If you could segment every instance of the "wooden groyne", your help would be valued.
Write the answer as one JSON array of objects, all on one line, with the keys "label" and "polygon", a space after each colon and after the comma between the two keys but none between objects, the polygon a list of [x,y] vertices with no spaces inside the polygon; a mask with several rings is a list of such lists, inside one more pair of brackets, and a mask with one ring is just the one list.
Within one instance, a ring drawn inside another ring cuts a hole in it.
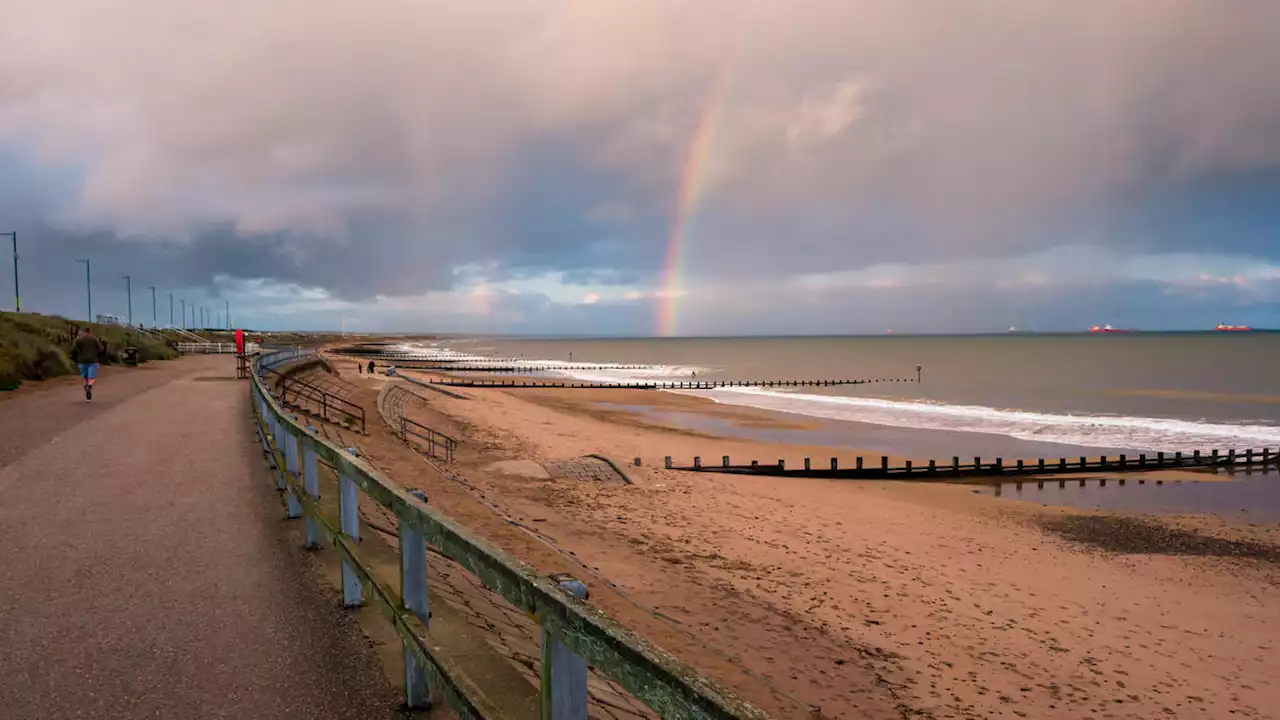
[{"label": "wooden groyne", "polygon": [[986,462],[976,456],[971,463],[962,462],[958,455],[947,462],[932,460],[922,463],[907,461],[902,466],[890,466],[889,457],[869,458],[857,457],[852,467],[840,467],[837,458],[831,458],[827,465],[813,463],[810,458],[805,458],[802,467],[787,468],[783,460],[768,463],[732,464],[728,456],[723,456],[719,464],[703,464],[700,457],[695,457],[691,466],[676,466],[669,455],[664,460],[664,468],[681,471],[835,479],[938,480],[1013,477],[1091,473],[1115,473],[1181,469],[1259,468],[1280,463],[1280,449],[1255,449],[1181,453],[1141,453],[1136,457],[1126,454],[1112,456],[1024,460],[1020,459],[1009,463],[998,457]]},{"label": "wooden groyne", "polygon": [[468,366],[462,365],[444,364],[433,360],[433,364],[421,365],[396,363],[395,367],[399,370],[432,371],[456,373],[469,372],[496,373],[535,373],[547,371],[602,370],[639,370],[650,369],[654,366],[640,365],[556,365],[534,366],[500,365]]},{"label": "wooden groyne", "polygon": [[[826,387],[883,383],[916,383],[914,378],[897,378],[830,380],[758,380],[736,381],[634,382],[616,383],[539,381],[535,380],[496,380],[453,378],[437,378],[430,380],[432,384],[446,386],[475,388],[536,389],[585,389],[702,390],[733,387],[757,387],[774,388],[797,387]],[[408,369],[397,366],[397,370]]]}]

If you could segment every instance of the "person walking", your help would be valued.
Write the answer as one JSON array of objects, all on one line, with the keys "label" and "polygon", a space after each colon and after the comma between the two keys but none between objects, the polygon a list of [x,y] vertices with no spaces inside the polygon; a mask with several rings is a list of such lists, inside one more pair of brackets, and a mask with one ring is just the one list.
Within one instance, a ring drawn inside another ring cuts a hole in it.
[{"label": "person walking", "polygon": [[367,367],[368,369],[368,373],[372,376],[375,372],[375,361],[370,360]]},{"label": "person walking", "polygon": [[90,402],[103,351],[102,343],[92,335],[90,328],[86,326],[81,328],[73,344],[71,353],[73,362],[77,364],[84,383],[85,401]]}]

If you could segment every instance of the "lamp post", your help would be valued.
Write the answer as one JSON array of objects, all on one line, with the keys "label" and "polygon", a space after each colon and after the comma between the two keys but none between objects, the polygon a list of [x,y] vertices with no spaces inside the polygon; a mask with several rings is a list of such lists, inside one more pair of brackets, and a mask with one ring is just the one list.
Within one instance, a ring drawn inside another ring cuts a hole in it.
[{"label": "lamp post", "polygon": [[224,305],[226,322],[226,329],[231,330],[231,318],[229,308],[229,301],[224,301]]},{"label": "lamp post", "polygon": [[151,291],[153,303],[153,329],[158,327],[158,318],[156,298],[156,286],[148,286]]},{"label": "lamp post", "polygon": [[12,240],[12,252],[14,280],[15,306],[15,312],[21,312],[19,285],[18,260],[19,257],[17,248],[16,237],[17,233],[15,231],[6,233],[0,233],[0,235],[9,235]]},{"label": "lamp post", "polygon": [[186,299],[180,299],[181,305],[183,321],[182,324],[183,329],[186,329],[187,326],[186,321],[187,316],[186,309]]},{"label": "lamp post", "polygon": [[131,276],[125,275],[121,277],[126,281],[127,305],[128,312],[127,314],[129,327],[133,325],[131,294]]},{"label": "lamp post", "polygon": [[91,287],[91,259],[78,259],[74,262],[80,263],[84,263],[86,270],[87,304],[88,310],[88,321],[93,322]]},{"label": "lamp post", "polygon": [[169,326],[174,328],[174,297],[172,293],[167,293],[169,301],[169,315],[170,319]]}]

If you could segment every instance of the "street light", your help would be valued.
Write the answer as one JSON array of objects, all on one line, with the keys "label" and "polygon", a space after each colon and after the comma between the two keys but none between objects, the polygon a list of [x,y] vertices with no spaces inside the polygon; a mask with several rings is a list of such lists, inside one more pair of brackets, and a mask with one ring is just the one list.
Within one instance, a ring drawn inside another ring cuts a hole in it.
[{"label": "street light", "polygon": [[182,324],[183,329],[187,329],[186,320],[187,315],[186,310],[186,299],[180,299],[181,304],[183,321]]},{"label": "street light", "polygon": [[169,311],[170,321],[169,326],[174,328],[174,304],[173,306],[174,297],[172,293],[167,293],[169,301]]},{"label": "street light", "polygon": [[88,321],[93,322],[91,287],[91,270],[90,272],[91,263],[91,259],[76,259],[75,262],[80,263],[84,263],[86,270],[86,284],[87,292],[88,314]]},{"label": "street light", "polygon": [[126,280],[128,311],[128,325],[133,326],[131,295],[131,276],[125,275],[121,278]]},{"label": "street light", "polygon": [[158,318],[156,298],[156,286],[148,286],[151,291],[153,303],[153,329],[158,327]]},{"label": "street light", "polygon": [[229,308],[229,301],[224,301],[224,305],[226,321],[226,329],[231,330],[231,318]]},{"label": "street light", "polygon": [[21,312],[19,286],[18,261],[18,254],[16,240],[16,231],[5,233],[0,233],[0,236],[8,235],[12,238],[13,256],[14,283],[15,303],[15,312]]}]

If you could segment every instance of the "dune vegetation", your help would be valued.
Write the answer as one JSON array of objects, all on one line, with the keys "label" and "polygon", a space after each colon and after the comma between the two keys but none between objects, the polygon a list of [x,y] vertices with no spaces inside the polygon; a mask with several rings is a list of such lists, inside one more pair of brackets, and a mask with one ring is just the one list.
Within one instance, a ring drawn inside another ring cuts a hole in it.
[{"label": "dune vegetation", "polygon": [[[60,317],[26,313],[0,313],[0,391],[16,389],[24,381],[45,379],[74,373],[78,370],[68,355],[76,333],[85,323]],[[104,342],[106,349],[105,363],[119,363],[123,348],[137,347],[140,362],[145,361],[177,358],[178,354],[165,340],[155,335],[124,326],[88,323],[93,333]]]}]

